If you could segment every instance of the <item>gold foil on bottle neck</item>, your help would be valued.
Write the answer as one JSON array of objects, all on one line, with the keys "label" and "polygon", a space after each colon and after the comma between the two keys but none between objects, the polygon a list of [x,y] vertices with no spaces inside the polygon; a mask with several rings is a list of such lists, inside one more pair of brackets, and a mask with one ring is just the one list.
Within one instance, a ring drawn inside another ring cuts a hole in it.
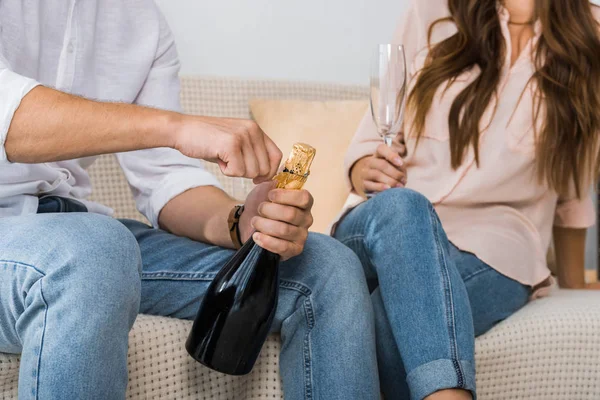
[{"label": "gold foil on bottle neck", "polygon": [[291,153],[284,165],[284,170],[273,178],[277,183],[277,188],[292,190],[301,190],[310,173],[310,168],[316,154],[316,149],[309,145],[302,143],[295,143]]}]

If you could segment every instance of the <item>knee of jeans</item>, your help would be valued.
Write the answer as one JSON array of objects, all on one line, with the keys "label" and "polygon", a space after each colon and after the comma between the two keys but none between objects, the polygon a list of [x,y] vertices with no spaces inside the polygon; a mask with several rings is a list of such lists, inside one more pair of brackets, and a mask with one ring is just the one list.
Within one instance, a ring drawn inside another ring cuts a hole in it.
[{"label": "knee of jeans", "polygon": [[391,220],[403,222],[405,227],[409,227],[411,222],[420,222],[424,217],[429,219],[429,213],[431,209],[431,204],[427,198],[418,192],[409,189],[401,188],[394,188],[385,191],[375,196],[368,202],[372,208],[371,215],[377,220],[387,223]]},{"label": "knee of jeans", "polygon": [[315,268],[315,274],[319,283],[314,289],[314,295],[321,298],[326,297],[326,301],[334,301],[340,307],[361,307],[370,306],[370,297],[362,264],[356,254],[346,246],[331,237],[318,234],[310,234],[305,251],[310,253],[308,259],[312,261],[310,268]]},{"label": "knee of jeans", "polygon": [[59,270],[54,273],[58,282],[63,275],[66,286],[76,295],[77,301],[84,302],[86,298],[100,306],[105,303],[110,304],[117,304],[122,307],[128,304],[134,306],[138,303],[141,292],[141,267],[142,263],[139,246],[133,234],[120,222],[110,217],[92,214],[84,214],[69,219],[69,224],[64,227],[63,244],[62,252],[64,252],[63,267],[64,271]]}]

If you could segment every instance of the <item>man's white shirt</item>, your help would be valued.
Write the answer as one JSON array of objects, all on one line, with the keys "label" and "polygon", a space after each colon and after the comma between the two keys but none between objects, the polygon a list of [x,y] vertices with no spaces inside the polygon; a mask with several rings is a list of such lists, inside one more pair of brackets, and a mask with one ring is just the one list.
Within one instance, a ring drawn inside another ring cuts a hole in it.
[{"label": "man's white shirt", "polygon": [[[0,218],[36,213],[39,196],[54,195],[77,199],[85,204],[90,211],[109,215],[112,211],[108,207],[85,200],[92,190],[87,168],[94,162],[94,157],[66,161],[38,164],[9,163],[4,146],[11,120],[23,97],[39,84],[94,100],[132,103],[180,112],[179,61],[173,37],[163,15],[152,0],[40,0],[34,1],[0,0]],[[184,156],[176,150],[161,148],[117,154],[117,158],[131,187],[138,208],[154,226],[158,226],[158,216],[163,206],[174,197],[191,188],[202,186],[219,186],[218,180],[202,167],[201,162]]]}]

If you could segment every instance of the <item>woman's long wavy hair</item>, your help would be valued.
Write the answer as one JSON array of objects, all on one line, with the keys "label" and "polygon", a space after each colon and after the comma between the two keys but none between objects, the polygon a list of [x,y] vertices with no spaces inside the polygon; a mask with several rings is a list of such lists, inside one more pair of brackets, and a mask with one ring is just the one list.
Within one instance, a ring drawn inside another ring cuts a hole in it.
[{"label": "woman's long wavy hair", "polygon": [[[589,184],[598,177],[599,166],[600,108],[600,49],[599,26],[592,13],[592,4],[587,0],[535,0],[535,18],[541,20],[542,32],[533,54],[535,72],[530,82],[536,84],[537,90],[533,118],[545,116],[536,132],[536,163],[538,179],[560,194],[566,194],[575,186],[579,197],[585,193]],[[497,0],[447,0],[451,16],[437,21],[429,27],[430,53],[409,96],[408,107],[414,117],[413,126],[419,139],[438,88],[476,65],[481,69],[481,74],[456,97],[451,107],[449,118],[451,161],[453,169],[460,166],[470,146],[474,147],[476,160],[479,164],[480,121],[497,90],[506,55],[506,49],[497,8]],[[456,34],[434,45],[430,42],[436,24],[450,21],[459,28]]]}]

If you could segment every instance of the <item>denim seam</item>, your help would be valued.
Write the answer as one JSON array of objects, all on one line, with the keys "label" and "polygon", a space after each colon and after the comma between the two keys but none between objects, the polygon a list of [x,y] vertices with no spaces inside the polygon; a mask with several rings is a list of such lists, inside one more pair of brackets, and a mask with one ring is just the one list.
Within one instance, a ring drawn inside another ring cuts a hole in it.
[{"label": "denim seam", "polygon": [[48,306],[47,302],[43,293],[43,278],[47,275],[34,266],[29,264],[24,263],[11,260],[0,260],[0,264],[7,268],[10,264],[14,267],[25,267],[33,270],[43,277],[39,279],[40,287],[40,293],[42,300],[44,304],[44,318],[42,327],[42,331],[40,341],[36,370],[35,395],[34,393],[35,399],[39,399],[39,371],[41,367],[41,353],[42,353],[45,335],[45,331],[47,323],[47,318]]},{"label": "denim seam", "polygon": [[216,277],[216,273],[212,274],[202,273],[178,273],[172,272],[162,271],[160,272],[142,273],[141,276],[142,280],[212,280]]},{"label": "denim seam", "polygon": [[[29,264],[24,263],[11,260],[0,260],[0,266],[4,266],[6,268],[10,267],[9,266],[9,265],[13,267],[26,267],[27,269],[31,269],[40,274],[42,278],[46,276],[45,274],[34,266]],[[16,333],[18,337],[22,342],[22,339],[17,331]]]},{"label": "denim seam", "polygon": [[297,282],[285,280],[280,280],[280,287],[298,292],[305,297],[303,306],[308,329],[304,339],[303,349],[304,365],[305,395],[305,400],[313,400],[313,395],[312,363],[312,353],[310,343],[310,336],[315,323],[314,312],[311,299],[312,291],[307,287]]},{"label": "denim seam", "polygon": [[305,336],[303,354],[304,352],[305,376],[305,399],[309,400],[313,399],[312,358],[311,353],[310,338],[312,330],[314,326],[314,315],[312,303],[310,297],[307,297],[304,302],[304,307],[308,325],[309,328]]},{"label": "denim seam", "polygon": [[303,347],[304,369],[305,391],[305,400],[313,400],[312,358],[312,353],[310,343],[310,336],[315,323],[314,312],[311,299],[312,291],[307,287],[297,282],[285,280],[280,280],[280,287],[283,288],[299,292],[305,299],[303,303],[303,307],[308,329],[304,339]]},{"label": "denim seam", "polygon": [[41,297],[44,303],[44,322],[42,328],[42,332],[40,340],[40,348],[38,354],[38,358],[36,376],[36,389],[35,398],[39,400],[39,372],[41,368],[41,360],[45,336],[45,333],[47,322],[48,305],[43,292],[43,281],[44,280],[40,279],[40,291]]},{"label": "denim seam", "polygon": [[[450,371],[454,370],[454,361],[447,358],[442,358],[440,359],[436,359],[419,366],[408,373],[406,377],[407,382],[414,381],[415,375],[419,377],[419,381],[423,382],[424,380],[423,376],[431,379],[431,374],[427,374],[423,375],[423,370],[427,370],[429,366],[439,364],[441,362],[451,362]],[[475,398],[475,379],[471,379],[468,383],[466,380],[463,389],[470,391]],[[436,382],[434,376],[433,381],[427,379],[430,383],[433,382],[433,384],[437,390],[446,389],[446,388],[450,389],[452,387],[445,387],[445,385],[439,385],[439,382]],[[467,360],[458,360],[459,364],[464,368],[465,363],[467,368],[472,365],[472,362]],[[436,368],[434,375],[444,374],[444,368]],[[423,395],[422,391],[420,394]]]},{"label": "denim seam", "polygon": [[358,234],[351,236],[342,240],[341,242],[344,243],[351,241],[355,239],[362,239],[364,236],[364,234]]},{"label": "denim seam", "polygon": [[489,272],[493,272],[494,271],[490,268],[485,268],[476,271],[470,274],[463,278],[463,280],[465,283],[475,277],[483,273]]},{"label": "denim seam", "polygon": [[440,233],[438,224],[439,224],[432,206],[430,206],[429,214],[431,223],[434,232],[434,238],[437,249],[439,259],[442,272],[442,281],[446,299],[446,313],[448,325],[448,332],[450,336],[452,361],[458,378],[457,386],[460,388],[464,388],[464,373],[458,360],[459,356],[457,342],[454,309],[454,305],[452,293],[452,285],[450,280],[447,262],[443,252],[439,237]]},{"label": "denim seam", "polygon": [[12,260],[8,260],[0,259],[0,264],[8,265],[11,264],[15,266],[19,266],[26,267],[30,268],[44,277],[45,273],[36,268],[35,266],[25,263]]},{"label": "denim seam", "polygon": [[297,282],[286,280],[280,280],[279,286],[287,289],[294,290],[298,292],[307,297],[311,295],[312,293],[311,289],[310,289],[306,286]]}]

